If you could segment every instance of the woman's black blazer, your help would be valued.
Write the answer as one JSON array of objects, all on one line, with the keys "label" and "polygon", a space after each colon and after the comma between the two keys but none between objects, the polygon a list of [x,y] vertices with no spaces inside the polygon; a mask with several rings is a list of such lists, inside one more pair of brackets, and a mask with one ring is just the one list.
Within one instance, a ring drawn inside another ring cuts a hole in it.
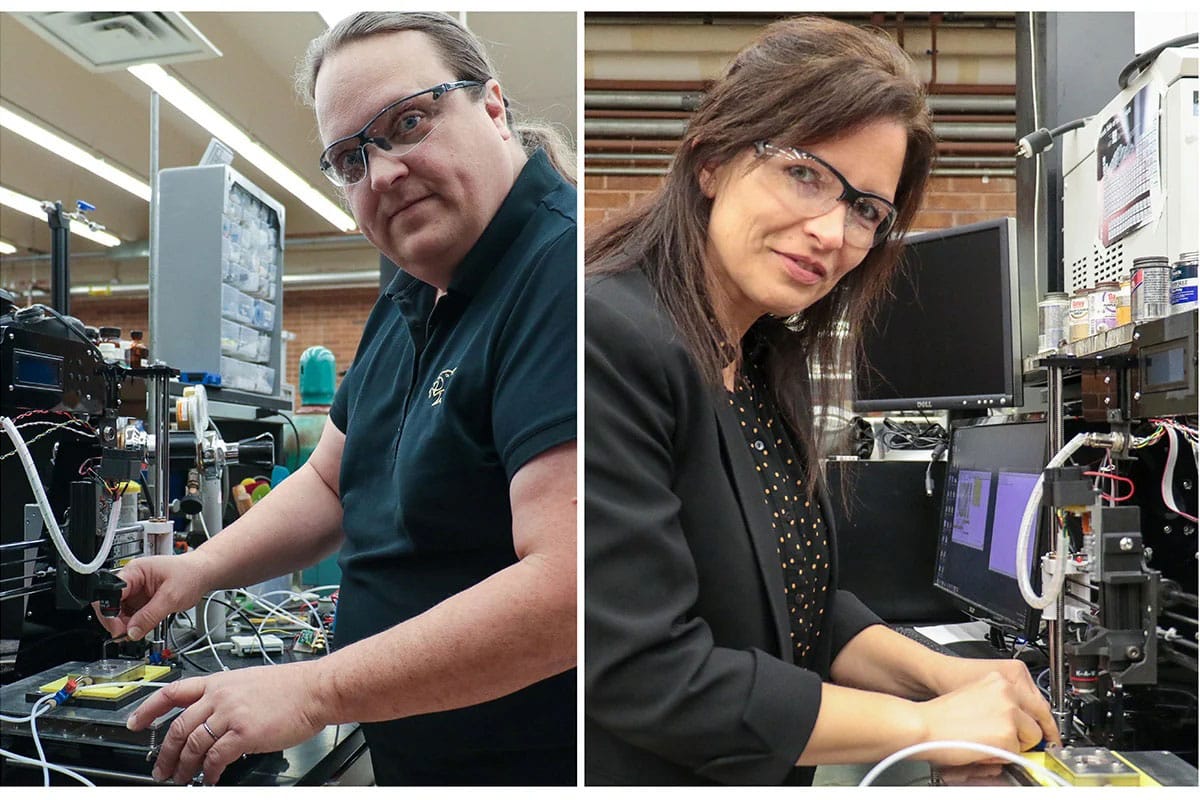
[{"label": "woman's black blazer", "polygon": [[[812,672],[793,665],[783,578],[767,508],[750,453],[724,391],[704,383],[668,316],[658,306],[645,274],[636,270],[588,279],[585,296],[585,777],[587,784],[770,784],[811,782],[811,769],[792,768],[812,732],[830,662],[846,642],[879,619],[851,594],[837,590],[828,599]],[[827,500],[821,497],[823,516],[833,530]],[[837,565],[834,557],[829,585],[836,586]]]}]

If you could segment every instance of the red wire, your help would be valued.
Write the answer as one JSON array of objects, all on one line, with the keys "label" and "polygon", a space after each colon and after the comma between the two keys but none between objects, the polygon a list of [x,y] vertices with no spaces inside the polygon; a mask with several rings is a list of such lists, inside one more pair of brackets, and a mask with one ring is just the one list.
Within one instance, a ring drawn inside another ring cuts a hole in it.
[{"label": "red wire", "polygon": [[1084,476],[1088,476],[1104,478],[1125,483],[1129,485],[1129,492],[1128,494],[1118,498],[1103,494],[1101,495],[1103,498],[1112,502],[1123,502],[1133,498],[1135,491],[1135,487],[1134,483],[1131,479],[1112,473],[1088,471],[1083,473]]}]

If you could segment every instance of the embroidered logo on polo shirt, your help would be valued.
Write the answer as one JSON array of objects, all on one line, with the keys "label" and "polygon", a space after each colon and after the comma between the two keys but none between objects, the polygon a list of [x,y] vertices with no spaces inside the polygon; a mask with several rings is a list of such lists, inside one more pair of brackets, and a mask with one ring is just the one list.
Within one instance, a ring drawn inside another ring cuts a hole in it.
[{"label": "embroidered logo on polo shirt", "polygon": [[442,370],[438,375],[429,390],[428,395],[431,400],[431,406],[439,405],[442,401],[446,389],[446,385],[455,370],[455,368]]}]

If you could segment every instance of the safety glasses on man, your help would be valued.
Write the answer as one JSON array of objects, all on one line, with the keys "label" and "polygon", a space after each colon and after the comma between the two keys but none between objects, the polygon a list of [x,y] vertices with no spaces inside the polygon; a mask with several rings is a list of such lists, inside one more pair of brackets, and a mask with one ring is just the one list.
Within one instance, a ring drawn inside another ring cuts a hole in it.
[{"label": "safety glasses on man", "polygon": [[441,122],[440,115],[443,108],[437,101],[446,94],[456,89],[485,85],[480,81],[462,80],[441,84],[396,100],[381,110],[358,132],[336,140],[323,151],[319,164],[321,171],[335,186],[344,187],[357,183],[365,177],[367,172],[367,159],[366,146],[370,144],[397,157],[407,154],[423,142]]}]

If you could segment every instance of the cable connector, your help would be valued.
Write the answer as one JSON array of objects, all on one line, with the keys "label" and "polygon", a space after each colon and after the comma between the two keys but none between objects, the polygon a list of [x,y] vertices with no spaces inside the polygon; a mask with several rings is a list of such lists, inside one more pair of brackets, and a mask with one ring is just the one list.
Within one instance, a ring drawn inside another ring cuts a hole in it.
[{"label": "cable connector", "polygon": [[54,707],[62,705],[69,701],[78,688],[78,684],[75,678],[69,678],[63,687],[55,693],[51,700],[47,702],[47,706]]},{"label": "cable connector", "polygon": [[1126,451],[1131,443],[1130,438],[1124,434],[1119,432],[1101,433],[1087,433],[1084,446],[1102,448],[1114,450],[1119,454]]},{"label": "cable connector", "polygon": [[925,492],[928,497],[933,497],[934,491],[934,483],[932,475],[932,470],[933,464],[940,460],[948,448],[948,443],[943,441],[937,444],[932,451],[930,461],[925,474]]},{"label": "cable connector", "polygon": [[1017,156],[1028,159],[1053,147],[1053,139],[1048,128],[1043,127],[1019,139],[1017,143]]},{"label": "cable connector", "polygon": [[1054,139],[1069,131],[1084,127],[1091,117],[1085,117],[1060,125],[1052,130],[1041,128],[1023,137],[1017,141],[1017,155],[1027,159],[1052,149]]}]

